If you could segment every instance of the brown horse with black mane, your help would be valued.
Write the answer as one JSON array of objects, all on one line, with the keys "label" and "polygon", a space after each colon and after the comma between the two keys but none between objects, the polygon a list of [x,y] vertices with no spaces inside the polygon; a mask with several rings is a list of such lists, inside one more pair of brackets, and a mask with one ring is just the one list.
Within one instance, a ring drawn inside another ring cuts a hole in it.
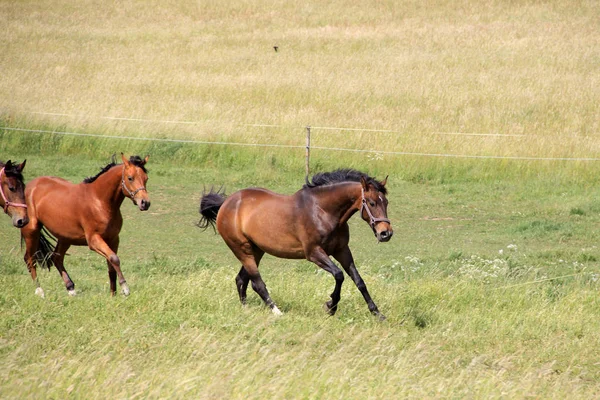
[{"label": "brown horse with black mane", "polygon": [[29,220],[27,210],[27,206],[25,203],[25,197],[24,193],[25,189],[22,172],[26,163],[26,159],[20,164],[13,164],[10,159],[6,163],[0,162],[0,205],[5,213],[10,216],[15,227],[20,228],[28,224]]},{"label": "brown horse with black mane", "polygon": [[335,258],[354,282],[363,296],[371,313],[385,319],[371,298],[364,282],[357,270],[349,246],[349,230],[348,219],[359,210],[361,216],[370,226],[379,242],[389,241],[393,233],[390,221],[387,217],[386,178],[381,182],[359,171],[346,169],[317,174],[302,189],[290,196],[283,195],[259,188],[242,189],[228,197],[218,191],[211,190],[202,196],[200,207],[201,219],[198,226],[205,229],[209,226],[214,226],[242,265],[236,283],[241,303],[245,305],[247,285],[251,280],[253,288],[276,315],[282,314],[272,300],[258,270],[259,263],[265,253],[288,259],[307,259],[333,275],[335,279],[335,288],[325,306],[330,315],[334,315],[337,310],[344,273],[331,261],[330,256]]},{"label": "brown horse with black mane", "polygon": [[[145,167],[149,156],[144,159],[133,155],[128,161],[121,152],[122,164],[117,164],[115,158],[94,177],[86,178],[81,184],[74,184],[61,178],[45,176],[34,179],[26,187],[26,198],[29,209],[30,223],[20,231],[26,246],[25,260],[36,287],[36,294],[44,298],[44,292],[37,279],[36,262],[48,266],[55,265],[62,278],[70,295],[75,295],[74,285],[63,264],[65,254],[70,246],[87,246],[107,259],[111,295],[115,295],[117,274],[124,295],[129,295],[129,289],[121,270],[119,258],[116,254],[119,246],[119,235],[123,222],[120,207],[126,196],[142,211],[148,210],[150,203],[146,187],[148,176]],[[50,232],[57,240],[54,249],[46,232]]]}]

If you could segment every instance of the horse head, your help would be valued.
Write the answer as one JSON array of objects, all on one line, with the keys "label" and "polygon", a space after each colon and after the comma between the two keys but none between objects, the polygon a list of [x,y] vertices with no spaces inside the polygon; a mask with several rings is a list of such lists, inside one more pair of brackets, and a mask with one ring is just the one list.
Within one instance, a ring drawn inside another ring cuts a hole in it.
[{"label": "horse head", "polygon": [[151,203],[146,189],[146,185],[148,178],[147,172],[145,166],[150,156],[146,156],[143,160],[140,156],[132,156],[129,160],[121,153],[123,164],[122,180],[121,184],[124,195],[132,200],[134,204],[138,206],[141,211],[145,211],[149,209]]},{"label": "horse head", "polygon": [[393,234],[391,223],[387,216],[387,209],[388,201],[386,197],[387,190],[385,188],[387,181],[387,177],[377,185],[367,181],[364,176],[360,179],[362,195],[361,216],[371,227],[376,237],[379,242],[386,242],[390,240]]},{"label": "horse head", "polygon": [[23,180],[22,172],[26,164],[26,160],[19,164],[14,164],[9,160],[0,170],[0,194],[4,203],[4,212],[11,216],[13,225],[18,228],[21,228],[28,224],[29,220],[27,212],[27,207],[24,194],[25,188]]}]

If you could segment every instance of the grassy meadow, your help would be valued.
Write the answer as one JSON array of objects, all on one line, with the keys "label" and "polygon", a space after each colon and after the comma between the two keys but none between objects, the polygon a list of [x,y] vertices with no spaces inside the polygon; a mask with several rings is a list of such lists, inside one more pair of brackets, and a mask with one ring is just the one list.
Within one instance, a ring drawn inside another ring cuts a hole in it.
[{"label": "grassy meadow", "polygon": [[[0,159],[27,160],[26,181],[42,175],[56,175],[77,182],[97,173],[113,153],[150,154],[148,189],[153,206],[143,214],[126,201],[119,253],[132,296],[110,298],[105,260],[85,248],[71,248],[65,262],[79,295],[69,298],[56,271],[38,271],[47,298],[38,299],[22,258],[18,230],[0,217],[0,393],[2,398],[486,398],[594,398],[600,396],[600,368],[596,350],[600,344],[600,248],[599,130],[600,80],[600,5],[593,1],[433,1],[342,1],[293,3],[282,1],[132,1],[115,3],[43,1],[0,1]],[[351,221],[351,250],[373,298],[388,319],[382,323],[372,317],[354,284],[346,278],[338,313],[328,318],[322,308],[334,286],[333,278],[310,263],[264,257],[260,272],[284,317],[274,318],[251,289],[247,308],[241,308],[233,280],[240,266],[218,235],[196,228],[198,201],[204,187],[224,184],[228,193],[251,185],[293,194],[304,183],[305,126],[312,125],[311,171],[353,166],[381,178],[389,174],[389,215],[396,233],[389,243],[377,244],[367,224],[354,217]],[[56,135],[49,132],[70,132],[93,136]],[[139,139],[145,138],[182,140],[174,143]],[[354,153],[323,148],[361,149]],[[230,142],[236,145],[185,142]]]}]

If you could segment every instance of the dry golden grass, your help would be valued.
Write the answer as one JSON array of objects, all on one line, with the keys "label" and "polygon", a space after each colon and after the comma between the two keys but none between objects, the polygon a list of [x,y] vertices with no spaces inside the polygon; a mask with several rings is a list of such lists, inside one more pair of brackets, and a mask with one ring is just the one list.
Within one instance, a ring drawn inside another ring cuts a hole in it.
[{"label": "dry golden grass", "polygon": [[[108,5],[89,2],[4,2],[0,4],[5,33],[0,40],[3,49],[0,59],[0,109],[21,124],[33,122],[85,131],[194,139],[224,137],[247,141],[303,144],[304,125],[394,130],[399,133],[351,133],[314,130],[313,145],[395,151],[496,156],[551,157],[600,157],[598,106],[600,98],[600,31],[596,28],[600,7],[595,1],[537,3],[525,1],[503,2],[377,2],[335,1],[326,3],[252,2],[130,2]],[[199,122],[192,125],[106,120],[103,116]],[[432,134],[438,132],[521,134],[525,137],[490,137]],[[250,128],[246,124],[277,124],[286,128]],[[70,114],[66,117],[29,114],[33,111]]]}]

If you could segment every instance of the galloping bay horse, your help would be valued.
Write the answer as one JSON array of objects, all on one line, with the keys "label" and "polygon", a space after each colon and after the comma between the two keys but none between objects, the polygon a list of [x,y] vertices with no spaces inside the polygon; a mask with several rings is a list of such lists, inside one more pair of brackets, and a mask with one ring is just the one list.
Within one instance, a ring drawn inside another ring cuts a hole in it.
[{"label": "galloping bay horse", "polygon": [[386,178],[381,182],[359,171],[348,169],[343,169],[332,172],[316,174],[302,189],[290,196],[278,194],[262,188],[251,188],[240,190],[227,198],[222,192],[212,190],[201,197],[200,212],[202,216],[198,226],[205,229],[209,226],[215,228],[242,265],[236,280],[240,301],[245,304],[247,287],[250,280],[253,288],[276,316],[282,313],[272,300],[258,270],[259,263],[265,252],[279,258],[296,259],[307,259],[333,275],[335,279],[335,287],[330,300],[325,303],[326,310],[333,316],[337,310],[344,273],[331,261],[330,256],[335,258],[354,282],[363,296],[371,313],[385,319],[371,298],[364,282],[357,270],[349,246],[349,230],[348,219],[359,210],[361,216],[370,226],[379,242],[388,242],[393,233],[390,221],[387,217]]},{"label": "galloping bay horse", "polygon": [[[81,183],[74,184],[58,177],[39,177],[28,183],[26,190],[26,199],[29,209],[30,223],[21,229],[22,237],[26,245],[26,252],[24,258],[36,287],[35,293],[44,298],[44,292],[37,279],[36,262],[48,266],[55,265],[64,282],[69,294],[75,296],[75,286],[64,267],[64,256],[70,246],[87,246],[107,259],[111,295],[115,295],[117,274],[123,295],[129,295],[129,289],[121,270],[119,258],[116,254],[119,246],[119,235],[123,222],[120,207],[126,196],[142,211],[148,210],[150,203],[146,188],[148,176],[145,167],[149,156],[144,159],[133,155],[128,161],[121,152],[122,164],[116,164],[115,158],[95,176],[87,178]],[[52,248],[46,229],[56,238],[56,247]]]},{"label": "galloping bay horse", "polygon": [[13,164],[9,159],[6,163],[0,162],[0,207],[2,207],[4,212],[10,216],[12,220],[12,224],[17,228],[21,228],[28,224],[29,220],[27,210],[27,206],[25,203],[25,197],[24,193],[25,189],[22,172],[26,164],[26,160],[19,164]]}]

